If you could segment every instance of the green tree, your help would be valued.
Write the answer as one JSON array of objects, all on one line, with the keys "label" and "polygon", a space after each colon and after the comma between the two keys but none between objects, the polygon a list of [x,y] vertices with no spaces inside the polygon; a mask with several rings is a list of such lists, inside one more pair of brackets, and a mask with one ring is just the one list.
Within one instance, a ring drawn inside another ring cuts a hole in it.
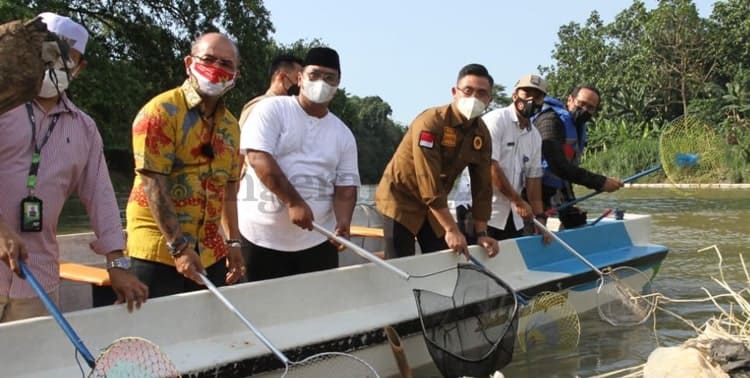
[{"label": "green tree", "polygon": [[687,114],[690,100],[699,97],[705,85],[709,80],[716,65],[715,57],[709,54],[707,47],[708,37],[708,22],[699,16],[697,9],[691,0],[662,0],[652,13],[646,26],[646,35],[645,44],[657,70],[657,78],[663,111],[669,119],[681,114]]},{"label": "green tree", "polygon": [[492,99],[490,107],[494,108],[498,108],[503,107],[509,105],[512,101],[510,95],[506,93],[506,89],[504,85],[495,83],[492,89]]},{"label": "green tree", "polygon": [[51,11],[69,16],[82,23],[91,33],[85,57],[89,64],[72,86],[71,93],[77,104],[97,121],[107,148],[130,149],[130,125],[139,108],[155,94],[180,84],[186,77],[183,58],[189,54],[191,41],[197,36],[206,32],[219,31],[226,33],[237,43],[241,58],[241,79],[226,100],[231,109],[238,110],[247,99],[265,88],[265,64],[271,41],[269,35],[273,30],[269,15],[261,0],[146,0],[120,1],[116,0],[0,0],[0,20],[30,18],[43,11]]},{"label": "green tree", "polygon": [[340,90],[331,105],[331,110],[346,124],[351,128],[357,140],[359,169],[361,178],[363,184],[374,184],[379,181],[386,165],[390,160],[405,132],[401,126],[393,122],[390,117],[392,113],[390,105],[377,96],[360,97],[346,95],[345,90]]},{"label": "green tree", "polygon": [[605,81],[607,77],[601,73],[606,72],[608,63],[607,58],[609,49],[605,37],[605,29],[598,12],[593,11],[583,26],[574,22],[561,26],[558,35],[559,41],[555,45],[552,56],[556,64],[551,66],[538,67],[541,74],[546,77],[549,85],[549,94],[561,98],[566,97],[572,88],[577,85],[586,83],[600,86],[600,82]]},{"label": "green tree", "polygon": [[727,0],[716,2],[709,20],[710,41],[711,55],[718,57],[727,58],[721,60],[721,64],[716,67],[719,84],[728,82],[741,70],[747,70],[750,59],[750,2],[743,0]]}]

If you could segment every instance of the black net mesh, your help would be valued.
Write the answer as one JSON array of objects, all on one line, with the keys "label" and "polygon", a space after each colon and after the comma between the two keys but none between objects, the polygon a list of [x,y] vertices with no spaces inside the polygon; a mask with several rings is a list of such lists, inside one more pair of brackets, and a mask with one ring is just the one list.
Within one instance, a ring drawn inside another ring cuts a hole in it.
[{"label": "black net mesh", "polygon": [[459,264],[456,269],[456,283],[452,296],[446,296],[430,291],[418,289],[414,290],[425,340],[430,354],[437,367],[445,377],[465,376],[484,377],[489,375],[508,364],[512,358],[517,322],[518,305],[511,288],[497,277],[475,265],[469,264]]}]

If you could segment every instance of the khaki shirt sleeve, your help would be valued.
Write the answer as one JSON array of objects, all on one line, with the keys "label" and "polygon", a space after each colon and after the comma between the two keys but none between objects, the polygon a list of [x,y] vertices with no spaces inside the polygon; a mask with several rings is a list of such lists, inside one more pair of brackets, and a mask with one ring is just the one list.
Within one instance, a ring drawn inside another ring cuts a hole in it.
[{"label": "khaki shirt sleeve", "polygon": [[447,208],[447,192],[443,187],[441,180],[442,166],[441,151],[442,129],[439,116],[436,111],[432,110],[423,113],[414,120],[411,125],[411,144],[419,197],[429,208],[438,209]]},{"label": "khaki shirt sleeve", "polygon": [[478,164],[472,164],[469,169],[471,182],[472,198],[472,214],[474,218],[480,221],[488,221],[491,215],[492,197],[493,193],[490,168],[491,164],[492,143],[489,131],[484,123],[480,121],[480,124],[477,129],[476,134],[482,138],[483,142],[480,152],[480,159]]}]

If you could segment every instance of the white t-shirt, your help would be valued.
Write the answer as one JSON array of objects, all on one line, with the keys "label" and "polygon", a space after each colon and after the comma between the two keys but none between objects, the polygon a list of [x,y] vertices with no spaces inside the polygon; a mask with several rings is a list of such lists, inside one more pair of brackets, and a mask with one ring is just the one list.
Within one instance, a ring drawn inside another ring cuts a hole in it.
[{"label": "white t-shirt", "polygon": [[[492,143],[492,160],[497,161],[510,184],[519,194],[525,186],[525,179],[542,177],[543,173],[541,151],[542,139],[537,129],[531,125],[521,130],[513,104],[506,107],[492,111],[482,117],[490,132]],[[523,228],[523,220],[517,213],[510,200],[493,187],[492,213],[488,224],[493,227],[504,230],[509,213],[513,210],[515,226],[519,229]]]},{"label": "white t-shirt", "polygon": [[[322,118],[307,115],[294,96],[277,96],[259,102],[250,114],[242,128],[240,147],[243,154],[252,149],[267,152],[274,158],[287,178],[311,208],[315,221],[331,231],[336,223],[333,207],[334,186],[360,186],[356,143],[352,132],[339,118],[329,112]],[[253,169],[248,169],[245,177],[240,184],[238,196],[238,209],[239,229],[243,236],[256,245],[280,251],[297,251],[306,249],[324,242],[327,238],[318,232],[301,229],[289,220],[287,206],[281,203],[276,196],[262,184]]]},{"label": "white t-shirt", "polygon": [[470,176],[468,166],[462,172],[455,184],[453,189],[448,198],[452,198],[452,202],[449,200],[449,206],[456,207],[463,205],[463,206],[468,207],[472,205],[471,185]]}]

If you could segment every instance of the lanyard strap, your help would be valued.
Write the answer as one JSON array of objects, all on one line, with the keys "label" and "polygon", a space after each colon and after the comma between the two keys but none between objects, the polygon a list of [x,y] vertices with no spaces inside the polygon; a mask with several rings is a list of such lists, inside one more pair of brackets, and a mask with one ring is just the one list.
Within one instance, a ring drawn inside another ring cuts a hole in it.
[{"label": "lanyard strap", "polygon": [[50,124],[45,134],[42,139],[41,145],[37,144],[36,137],[36,128],[35,117],[31,103],[26,103],[26,107],[32,131],[31,138],[31,143],[33,150],[32,158],[27,181],[27,186],[29,189],[30,194],[32,194],[37,182],[37,177],[40,161],[40,154],[43,147],[47,144],[48,140],[58,121],[59,117],[59,113],[52,116]]}]

